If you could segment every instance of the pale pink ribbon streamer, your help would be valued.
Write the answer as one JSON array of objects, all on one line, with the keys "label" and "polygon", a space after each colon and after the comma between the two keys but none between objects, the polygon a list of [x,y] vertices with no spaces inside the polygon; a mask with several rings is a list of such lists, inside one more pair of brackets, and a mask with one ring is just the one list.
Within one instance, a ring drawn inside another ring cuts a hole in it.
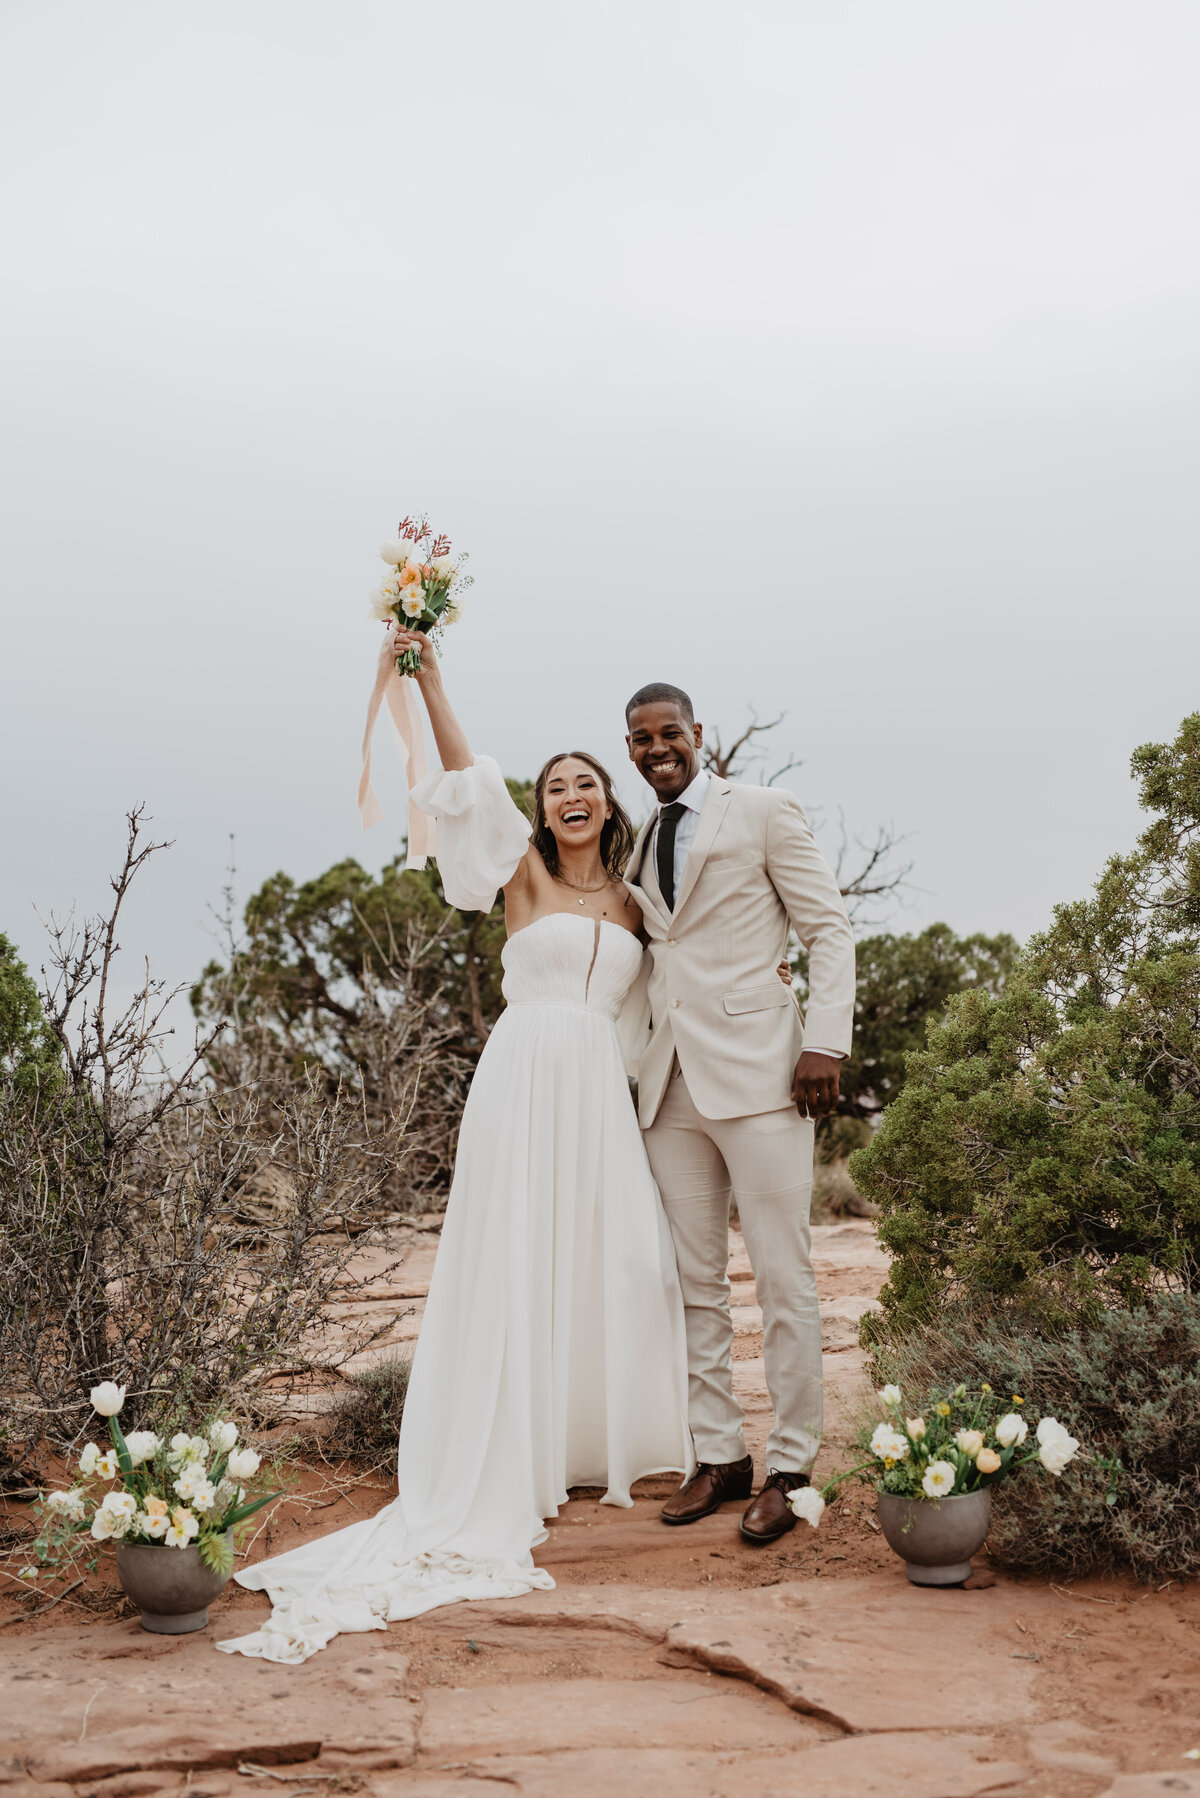
[{"label": "pale pink ribbon streamer", "polygon": [[391,632],[380,656],[375,685],[369,703],[363,742],[363,762],[358,791],[358,807],[365,831],[382,818],[383,811],[371,783],[371,743],[380,711],[385,700],[405,767],[409,795],[406,869],[419,871],[425,868],[426,858],[434,853],[434,822],[412,802],[412,790],[427,774],[426,750],[421,713],[412,678],[396,674]]}]

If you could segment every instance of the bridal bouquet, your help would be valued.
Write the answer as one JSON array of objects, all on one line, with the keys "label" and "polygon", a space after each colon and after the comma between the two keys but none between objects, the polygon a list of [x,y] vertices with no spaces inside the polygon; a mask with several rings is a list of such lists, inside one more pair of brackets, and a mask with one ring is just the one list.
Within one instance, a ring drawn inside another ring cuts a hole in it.
[{"label": "bridal bouquet", "polygon": [[946,1393],[928,1396],[909,1416],[899,1386],[887,1385],[877,1395],[887,1412],[884,1419],[861,1433],[858,1446],[867,1458],[858,1466],[841,1473],[822,1488],[806,1487],[787,1494],[793,1512],[816,1528],[828,1497],[842,1482],[856,1477],[874,1486],[878,1494],[933,1501],[979,1490],[1026,1464],[1034,1463],[1058,1477],[1079,1451],[1080,1444],[1054,1417],[1042,1417],[1032,1434],[1023,1412],[1024,1398],[1013,1393],[1008,1411],[986,1383],[973,1393],[963,1384]]},{"label": "bridal bouquet", "polygon": [[260,1472],[261,1458],[255,1450],[238,1445],[238,1431],[234,1423],[214,1420],[199,1434],[178,1431],[166,1441],[152,1431],[137,1430],[125,1435],[116,1417],[124,1404],[125,1388],[106,1381],[89,1393],[95,1411],[108,1419],[111,1446],[104,1448],[90,1441],[80,1455],[77,1478],[67,1490],[51,1491],[40,1500],[43,1527],[33,1547],[44,1565],[76,1557],[85,1534],[98,1543],[108,1541],[160,1545],[166,1550],[196,1546],[207,1567],[227,1577],[233,1568],[232,1528],[279,1495],[273,1492],[248,1501],[246,1484]]},{"label": "bridal bouquet", "polygon": [[[466,556],[452,557],[449,537],[434,534],[426,518],[405,516],[398,527],[397,541],[385,543],[378,552],[390,571],[371,596],[371,616],[383,622],[394,621],[411,629],[435,633],[435,642],[443,627],[455,623],[461,614],[462,594],[472,579],[462,571]],[[396,657],[396,670],[403,675],[415,675],[421,668],[420,653],[413,648]]]}]

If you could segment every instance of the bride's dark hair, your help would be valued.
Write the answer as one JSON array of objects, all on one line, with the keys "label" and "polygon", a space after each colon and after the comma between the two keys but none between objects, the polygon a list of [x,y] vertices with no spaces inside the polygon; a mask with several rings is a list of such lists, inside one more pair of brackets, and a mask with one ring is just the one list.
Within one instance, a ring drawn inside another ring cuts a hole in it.
[{"label": "bride's dark hair", "polygon": [[534,791],[533,842],[551,874],[557,876],[559,865],[557,842],[547,823],[544,805],[545,786],[554,769],[566,759],[576,759],[586,763],[599,777],[611,813],[603,826],[600,842],[600,856],[605,869],[612,878],[620,878],[634,846],[636,833],[629,817],[616,795],[611,777],[602,764],[587,752],[576,750],[558,754],[548,760],[537,776]]}]

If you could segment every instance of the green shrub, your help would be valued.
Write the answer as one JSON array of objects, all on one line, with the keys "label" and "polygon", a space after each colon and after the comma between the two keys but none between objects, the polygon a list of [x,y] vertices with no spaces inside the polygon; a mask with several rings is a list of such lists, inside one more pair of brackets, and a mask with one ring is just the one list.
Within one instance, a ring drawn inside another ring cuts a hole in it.
[{"label": "green shrub", "polygon": [[400,1428],[408,1386],[411,1363],[397,1354],[389,1356],[371,1367],[347,1377],[346,1387],[332,1413],[334,1424],[329,1437],[329,1446],[335,1453],[374,1466],[392,1466],[395,1462]]},{"label": "green shrub", "polygon": [[1131,854],[1112,858],[1088,901],[1057,907],[1052,928],[1032,940],[999,996],[982,988],[952,996],[941,1020],[929,1026],[926,1049],[908,1057],[906,1083],[886,1111],[873,1143],[850,1158],[854,1184],[881,1208],[880,1237],[894,1257],[880,1315],[868,1327],[875,1340],[917,1327],[966,1294],[989,1301],[1019,1300],[1030,1315],[1057,1327],[1100,1316],[1106,1308],[1143,1303],[1155,1290],[1200,1288],[1200,713],[1186,719],[1174,744],[1145,746],[1132,757],[1143,807],[1158,814]]},{"label": "green shrub", "polygon": [[875,1351],[879,1379],[913,1391],[961,1380],[975,1386],[987,1381],[1003,1399],[1020,1394],[1030,1417],[1051,1413],[1081,1442],[1081,1454],[1059,1477],[1020,1475],[996,1485],[988,1546],[993,1559],[1015,1569],[1074,1576],[1128,1569],[1146,1583],[1200,1574],[1200,1299],[1186,1294],[1158,1295],[1137,1310],[1104,1312],[1094,1327],[1054,1334],[1030,1332],[1015,1309],[983,1319],[965,1304],[949,1310],[932,1326]]}]

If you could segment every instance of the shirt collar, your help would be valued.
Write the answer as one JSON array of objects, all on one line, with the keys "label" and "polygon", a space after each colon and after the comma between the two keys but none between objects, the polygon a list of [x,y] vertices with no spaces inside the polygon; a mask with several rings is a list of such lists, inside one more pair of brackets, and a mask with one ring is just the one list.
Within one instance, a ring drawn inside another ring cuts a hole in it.
[{"label": "shirt collar", "polygon": [[[697,813],[701,811],[710,777],[706,770],[700,769],[685,791],[679,795],[676,802]],[[657,808],[660,815],[663,808],[662,801]]]}]

